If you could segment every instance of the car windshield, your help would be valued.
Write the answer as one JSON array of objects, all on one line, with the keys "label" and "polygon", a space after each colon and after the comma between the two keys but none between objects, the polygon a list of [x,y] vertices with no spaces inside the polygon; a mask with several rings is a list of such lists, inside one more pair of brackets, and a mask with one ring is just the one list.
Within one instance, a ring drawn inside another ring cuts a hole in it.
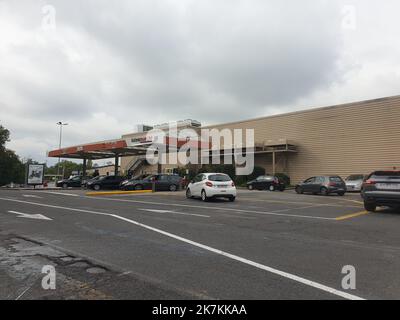
[{"label": "car windshield", "polygon": [[231,181],[231,178],[229,176],[222,174],[214,174],[216,175],[212,175],[208,176],[208,180],[213,181],[218,181],[222,182]]},{"label": "car windshield", "polygon": [[345,181],[351,181],[362,180],[364,179],[364,175],[351,175],[345,179],[347,180]]},{"label": "car windshield", "polygon": [[333,182],[342,182],[342,179],[339,177],[329,177],[329,180]]}]

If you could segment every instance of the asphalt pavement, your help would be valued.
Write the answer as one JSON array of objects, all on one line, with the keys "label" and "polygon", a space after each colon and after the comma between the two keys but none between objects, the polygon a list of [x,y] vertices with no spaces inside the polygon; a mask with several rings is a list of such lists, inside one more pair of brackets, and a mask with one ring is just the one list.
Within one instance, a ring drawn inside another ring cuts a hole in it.
[{"label": "asphalt pavement", "polygon": [[[400,299],[400,254],[399,213],[383,210],[373,214],[365,212],[359,195],[331,196],[297,195],[293,191],[277,192],[240,190],[236,202],[217,200],[204,203],[196,199],[186,199],[183,192],[163,192],[150,194],[87,196],[83,190],[41,191],[19,190],[0,190],[0,298],[7,299],[272,299]],[[41,287],[42,267],[47,264],[54,265],[57,277],[57,289],[45,290]],[[343,288],[344,266],[354,266],[356,289]]]}]

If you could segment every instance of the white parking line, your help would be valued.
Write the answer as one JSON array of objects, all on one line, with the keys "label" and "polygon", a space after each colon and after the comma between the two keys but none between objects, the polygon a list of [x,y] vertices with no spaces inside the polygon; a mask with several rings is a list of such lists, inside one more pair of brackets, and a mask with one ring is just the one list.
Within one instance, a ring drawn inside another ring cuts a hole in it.
[{"label": "white parking line", "polygon": [[36,195],[24,194],[23,193],[23,197],[30,198],[37,198],[41,199],[42,197]]},{"label": "white parking line", "polygon": [[211,217],[207,215],[195,214],[183,213],[170,210],[161,210],[153,209],[139,208],[138,210],[151,212],[158,213],[168,213],[181,215],[185,215],[201,217],[209,218]]},{"label": "white parking line", "polygon": [[49,194],[62,195],[66,196],[79,197],[79,195],[75,194],[67,193],[63,192],[59,192],[53,191],[55,192],[49,191],[40,191],[40,192]]},{"label": "white parking line", "polygon": [[302,207],[298,207],[290,208],[279,210],[274,210],[273,212],[277,213],[280,212],[285,212],[293,210],[309,209],[312,208],[322,207],[325,205],[319,204],[321,205],[316,204],[314,205],[306,206]]},{"label": "white parking line", "polygon": [[[293,214],[287,214],[274,212],[270,212],[249,210],[220,207],[200,206],[180,204],[170,203],[164,203],[148,201],[138,200],[133,200],[119,199],[103,197],[101,198],[94,198],[97,200],[114,201],[134,203],[147,204],[165,206],[185,207],[190,208],[198,208],[202,209],[215,210],[237,212],[255,214],[265,215],[272,216],[280,216],[298,218],[312,219],[321,220],[336,221],[335,218],[322,217],[318,216],[297,215]],[[94,199],[90,197],[85,197],[90,199]]]},{"label": "white parking line", "polygon": [[64,210],[89,213],[109,216],[135,225],[146,229],[186,243],[214,253],[236,261],[238,261],[251,266],[268,272],[291,280],[323,291],[349,300],[364,300],[363,298],[347,293],[302,277],[286,272],[261,264],[239,256],[214,248],[176,235],[138,222],[118,215],[93,211],[57,206],[38,203],[4,198],[0,198],[0,200],[10,201],[46,207],[56,208]]}]

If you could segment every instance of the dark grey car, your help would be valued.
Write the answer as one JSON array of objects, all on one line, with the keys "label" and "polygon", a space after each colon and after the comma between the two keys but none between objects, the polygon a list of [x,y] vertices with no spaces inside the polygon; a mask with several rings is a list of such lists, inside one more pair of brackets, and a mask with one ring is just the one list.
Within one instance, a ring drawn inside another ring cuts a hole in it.
[{"label": "dark grey car", "polygon": [[361,194],[363,198],[364,202],[364,206],[367,211],[375,212],[377,206],[400,207],[400,171],[376,171],[369,175],[363,184]]},{"label": "dark grey car", "polygon": [[297,185],[296,184],[295,190],[298,194],[307,193],[327,195],[334,193],[339,194],[337,195],[343,196],[347,192],[345,183],[340,176],[316,176],[312,177]]},{"label": "dark grey car", "polygon": [[182,179],[179,175],[173,174],[155,174],[157,175],[152,175],[140,180],[132,179],[123,182],[119,187],[123,190],[152,190],[153,185],[154,183],[155,191],[176,191],[181,189],[182,183]]}]

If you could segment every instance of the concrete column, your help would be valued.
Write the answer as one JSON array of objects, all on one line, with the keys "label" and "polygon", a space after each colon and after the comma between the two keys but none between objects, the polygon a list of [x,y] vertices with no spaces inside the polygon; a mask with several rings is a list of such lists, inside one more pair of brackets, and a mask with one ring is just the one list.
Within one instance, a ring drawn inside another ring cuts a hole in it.
[{"label": "concrete column", "polygon": [[272,169],[273,173],[271,174],[275,175],[276,173],[276,169],[275,167],[276,163],[276,159],[275,150],[273,150],[272,155]]},{"label": "concrete column", "polygon": [[117,154],[116,153],[115,160],[114,175],[116,176],[118,175],[119,163],[119,155]]},{"label": "concrete column", "polygon": [[85,158],[84,157],[83,162],[82,175],[83,177],[86,176],[87,164],[87,159]]}]

